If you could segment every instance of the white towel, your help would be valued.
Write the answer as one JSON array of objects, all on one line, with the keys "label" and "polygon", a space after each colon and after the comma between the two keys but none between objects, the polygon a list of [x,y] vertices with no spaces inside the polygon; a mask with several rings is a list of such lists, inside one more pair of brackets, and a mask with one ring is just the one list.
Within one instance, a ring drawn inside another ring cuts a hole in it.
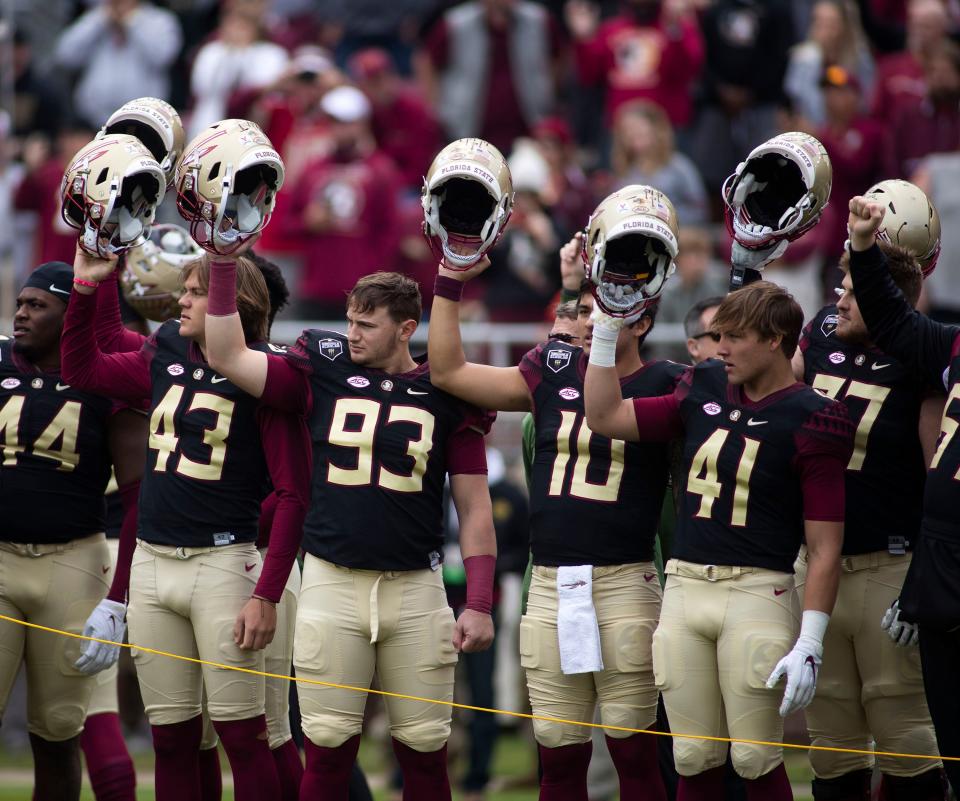
[{"label": "white towel", "polygon": [[557,624],[562,673],[566,675],[603,671],[598,621],[592,599],[592,565],[558,567],[557,574],[558,608]]}]

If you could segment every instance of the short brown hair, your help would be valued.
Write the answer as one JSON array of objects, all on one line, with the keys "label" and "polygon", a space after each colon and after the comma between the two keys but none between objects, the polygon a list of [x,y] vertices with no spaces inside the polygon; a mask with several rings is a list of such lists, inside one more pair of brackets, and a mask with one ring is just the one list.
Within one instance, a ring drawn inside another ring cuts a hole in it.
[{"label": "short brown hair", "polygon": [[347,296],[347,308],[353,308],[362,313],[371,312],[380,307],[385,307],[393,321],[399,323],[412,319],[419,323],[422,311],[421,296],[418,284],[412,279],[400,273],[394,272],[379,271],[360,278]]},{"label": "short brown hair", "polygon": [[[878,245],[886,258],[889,271],[892,279],[910,305],[915,307],[921,294],[923,281],[922,270],[918,260],[904,248],[882,241],[878,241]],[[849,254],[845,249],[840,260],[840,268],[845,273],[849,271],[850,258]]]},{"label": "short brown hair", "polygon": [[780,286],[767,281],[757,281],[727,295],[720,304],[711,324],[711,329],[716,332],[741,333],[751,330],[756,332],[761,339],[769,340],[781,336],[781,348],[787,359],[792,358],[796,350],[803,323],[803,311],[794,298]]},{"label": "short brown hair", "polygon": [[[269,325],[270,297],[261,271],[247,256],[236,257],[237,307],[246,340],[250,342],[262,341],[266,339]],[[210,263],[213,257],[209,254],[204,254],[201,258],[184,266],[181,276],[181,282],[185,283],[191,275],[196,275],[200,288],[205,292],[209,289]]]}]

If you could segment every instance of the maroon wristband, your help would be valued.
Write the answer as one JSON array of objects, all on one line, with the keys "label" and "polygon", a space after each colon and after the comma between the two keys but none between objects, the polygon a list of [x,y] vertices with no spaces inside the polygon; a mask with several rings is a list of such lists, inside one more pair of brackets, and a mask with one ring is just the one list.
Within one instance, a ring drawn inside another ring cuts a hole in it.
[{"label": "maroon wristband", "polygon": [[442,275],[437,275],[434,286],[434,295],[455,302],[460,302],[462,295],[464,286],[464,282]]},{"label": "maroon wristband", "polygon": [[236,297],[236,263],[232,260],[215,260],[211,260],[207,313],[214,316],[228,316],[237,312]]},{"label": "maroon wristband", "polygon": [[491,614],[496,562],[496,557],[491,555],[479,555],[463,559],[467,582],[467,595],[465,607],[484,614]]}]

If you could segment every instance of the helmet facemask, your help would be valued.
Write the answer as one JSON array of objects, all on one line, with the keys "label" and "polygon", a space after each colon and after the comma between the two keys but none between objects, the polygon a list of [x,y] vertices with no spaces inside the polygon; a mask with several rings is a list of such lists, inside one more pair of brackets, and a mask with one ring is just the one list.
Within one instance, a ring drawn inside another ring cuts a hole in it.
[{"label": "helmet facemask", "polygon": [[499,204],[483,183],[463,177],[452,177],[431,192],[429,196],[429,205],[425,210],[425,233],[434,255],[443,260],[446,267],[455,270],[466,270],[478,262],[498,241],[510,216],[510,198],[506,194]]},{"label": "helmet facemask", "polygon": [[[595,300],[602,311],[612,317],[623,318],[636,317],[659,298],[667,279],[674,271],[674,258],[665,242],[659,238],[636,233],[622,234],[606,242],[598,241],[601,235],[598,231],[597,241],[591,243],[595,256],[593,264],[588,266]],[[583,253],[586,262],[587,257],[585,247]]]}]

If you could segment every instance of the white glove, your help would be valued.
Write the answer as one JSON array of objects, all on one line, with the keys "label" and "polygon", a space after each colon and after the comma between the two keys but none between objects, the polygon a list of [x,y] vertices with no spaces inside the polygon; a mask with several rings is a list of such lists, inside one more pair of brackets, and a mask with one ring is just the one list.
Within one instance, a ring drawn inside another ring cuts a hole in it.
[{"label": "white glove", "polygon": [[828,613],[811,610],[803,612],[803,621],[800,634],[792,650],[778,662],[766,683],[767,689],[773,689],[782,677],[786,676],[787,681],[782,702],[779,709],[780,717],[786,717],[793,712],[806,707],[814,697],[817,677],[822,658],[823,638],[829,619]]},{"label": "white glove", "polygon": [[899,600],[895,600],[885,613],[881,621],[881,629],[886,631],[891,640],[899,647],[909,647],[918,644],[919,633],[917,624],[900,619]]},{"label": "white glove", "polygon": [[[103,640],[109,640],[115,643],[122,643],[126,630],[125,616],[127,607],[122,603],[105,599],[100,602],[87,619],[82,635]],[[88,675],[93,675],[113,665],[119,658],[120,646],[87,640],[80,656],[75,663],[75,669]]]},{"label": "white glove", "polygon": [[593,324],[589,361],[590,363],[600,367],[615,367],[616,345],[620,330],[628,323],[624,318],[616,318],[606,314],[596,305],[590,317]]}]

